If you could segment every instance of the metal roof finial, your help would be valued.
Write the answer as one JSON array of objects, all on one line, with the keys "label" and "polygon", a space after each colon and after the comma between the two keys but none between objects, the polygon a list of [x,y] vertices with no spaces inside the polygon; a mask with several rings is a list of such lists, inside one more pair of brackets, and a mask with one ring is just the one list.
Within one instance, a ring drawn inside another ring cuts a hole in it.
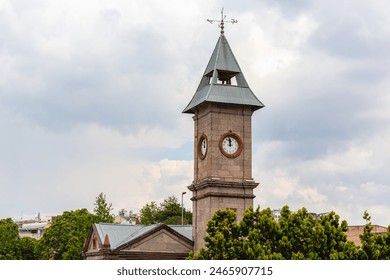
[{"label": "metal roof finial", "polygon": [[[219,25],[218,25],[221,29],[221,35],[224,35],[224,26],[226,15],[224,15],[223,10],[224,12],[224,8],[222,8],[221,13],[221,20],[212,20],[208,19],[206,20],[212,24],[214,22],[219,22]],[[237,20],[233,19],[227,22],[229,23],[233,23],[232,24],[239,22]]]}]

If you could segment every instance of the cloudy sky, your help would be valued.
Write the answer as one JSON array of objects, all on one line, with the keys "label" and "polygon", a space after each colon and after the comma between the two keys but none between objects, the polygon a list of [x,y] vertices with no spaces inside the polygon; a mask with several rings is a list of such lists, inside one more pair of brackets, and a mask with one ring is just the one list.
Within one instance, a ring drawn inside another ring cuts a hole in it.
[{"label": "cloudy sky", "polygon": [[184,202],[187,208],[191,207],[190,194],[186,187],[191,184],[193,177],[193,123],[191,115],[181,113],[194,94],[219,35],[218,25],[208,23],[206,19],[219,19],[221,8],[225,9],[226,19],[236,18],[239,23],[226,25],[226,36],[253,92],[267,106],[253,115],[253,177],[260,185],[256,190],[256,205],[277,209],[287,204],[294,210],[304,207],[313,212],[335,211],[350,224],[361,224],[364,210],[369,210],[373,223],[387,226],[390,221],[390,116],[390,3],[385,0],[340,0],[336,2],[303,0],[299,1],[256,0],[240,1],[205,0],[193,1],[167,0],[128,1],[124,0],[57,0],[0,0],[0,218],[60,214],[64,211],[85,208],[92,210],[96,196],[103,191],[116,211],[122,208],[137,211],[149,201],[160,202],[171,194],[180,198],[182,192],[187,191]]}]

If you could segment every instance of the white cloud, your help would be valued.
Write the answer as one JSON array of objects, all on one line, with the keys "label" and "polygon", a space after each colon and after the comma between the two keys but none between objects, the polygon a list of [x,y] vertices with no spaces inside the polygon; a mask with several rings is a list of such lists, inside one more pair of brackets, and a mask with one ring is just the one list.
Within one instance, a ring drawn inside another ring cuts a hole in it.
[{"label": "white cloud", "polygon": [[226,35],[251,88],[266,107],[253,115],[253,177],[261,183],[255,194],[261,205],[277,208],[287,204],[294,208],[305,206],[310,211],[335,210],[351,221],[359,222],[366,208],[379,224],[389,224],[388,209],[390,178],[386,169],[389,164],[389,70],[390,28],[386,1],[355,1],[352,7],[349,1],[339,1],[337,6],[324,2],[301,1],[292,5],[284,1],[251,1],[243,3],[232,1],[183,1],[72,1],[0,1],[0,171],[0,215],[19,215],[21,210],[33,212],[55,212],[82,207],[93,207],[94,198],[103,191],[116,208],[138,208],[153,200],[159,201],[170,195],[180,195],[192,181],[193,127],[191,116],[180,114],[195,91],[218,37],[218,27],[205,22],[207,18],[218,18],[222,5],[229,18],[238,18],[238,24],[225,26]]},{"label": "white cloud", "polygon": [[301,198],[303,202],[301,207],[306,207],[309,209],[311,208],[316,210],[316,212],[319,212],[326,211],[325,207],[327,207],[327,197],[319,192],[316,188],[307,188],[303,189],[297,191],[298,194]]},{"label": "white cloud", "polygon": [[[239,28],[244,32],[229,32],[228,38],[232,38],[231,44],[239,54],[246,54],[239,56],[239,62],[243,71],[247,70],[248,80],[255,81],[260,78],[267,78],[271,74],[277,73],[285,69],[298,59],[302,54],[303,49],[310,35],[315,29],[317,25],[314,19],[308,15],[304,14],[300,14],[293,18],[287,18],[276,8],[271,10],[265,10],[259,13],[247,12],[241,15],[239,25],[233,28]],[[255,90],[258,86],[252,82],[252,86]]]},{"label": "white cloud", "polygon": [[339,174],[352,173],[366,171],[371,169],[371,164],[370,160],[372,155],[371,152],[357,147],[349,147],[346,151],[331,153],[328,154],[322,158],[317,159],[304,162],[300,168],[305,170],[315,176],[317,173]]}]

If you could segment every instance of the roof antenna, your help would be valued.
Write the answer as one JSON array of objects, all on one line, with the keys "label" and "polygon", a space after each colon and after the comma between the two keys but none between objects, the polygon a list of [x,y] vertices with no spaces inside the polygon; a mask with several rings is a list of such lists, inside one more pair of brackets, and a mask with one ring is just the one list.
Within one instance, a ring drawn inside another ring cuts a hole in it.
[{"label": "roof antenna", "polygon": [[[221,20],[212,20],[208,19],[206,20],[212,24],[214,22],[219,22],[219,25],[218,25],[221,29],[221,35],[224,35],[224,26],[226,15],[224,15],[223,10],[224,12],[224,8],[222,8],[221,13]],[[234,19],[230,19],[232,20],[226,22],[231,23],[233,24],[238,22],[238,21]]]}]

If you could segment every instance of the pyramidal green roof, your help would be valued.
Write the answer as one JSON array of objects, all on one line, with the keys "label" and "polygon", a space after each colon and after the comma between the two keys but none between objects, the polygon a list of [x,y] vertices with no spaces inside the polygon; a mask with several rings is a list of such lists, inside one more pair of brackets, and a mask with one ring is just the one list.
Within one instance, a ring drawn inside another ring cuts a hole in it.
[{"label": "pyramidal green roof", "polygon": [[183,111],[183,113],[195,113],[196,108],[206,102],[211,102],[246,106],[250,106],[253,111],[264,107],[263,103],[256,97],[249,87],[234,55],[224,34],[221,31],[221,34],[207,66],[197,90],[194,95],[191,101]]}]

